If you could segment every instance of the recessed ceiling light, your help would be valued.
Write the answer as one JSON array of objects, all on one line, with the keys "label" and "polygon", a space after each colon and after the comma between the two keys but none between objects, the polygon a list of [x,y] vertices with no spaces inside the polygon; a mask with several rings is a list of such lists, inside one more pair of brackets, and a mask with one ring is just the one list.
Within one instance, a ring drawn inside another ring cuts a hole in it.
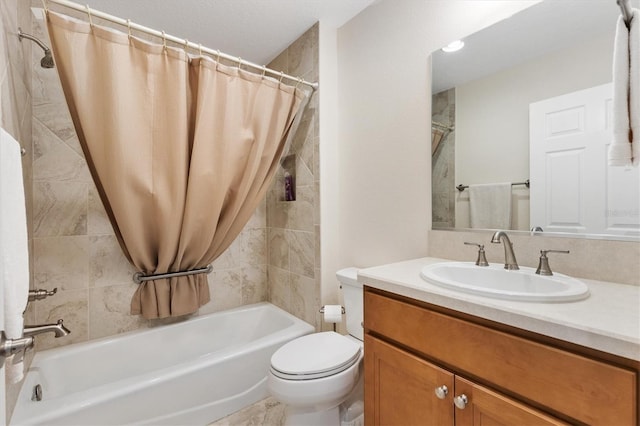
[{"label": "recessed ceiling light", "polygon": [[455,52],[463,48],[465,43],[461,40],[457,40],[452,42],[448,45],[445,47],[441,50],[447,53]]}]

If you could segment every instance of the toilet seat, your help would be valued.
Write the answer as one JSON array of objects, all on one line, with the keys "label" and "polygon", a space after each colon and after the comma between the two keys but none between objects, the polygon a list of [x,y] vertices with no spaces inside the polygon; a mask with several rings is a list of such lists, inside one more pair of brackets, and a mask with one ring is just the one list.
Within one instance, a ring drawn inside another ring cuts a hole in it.
[{"label": "toilet seat", "polygon": [[358,362],[361,356],[361,345],[346,337],[334,332],[323,332],[303,336],[287,343],[275,352],[271,359],[271,371],[273,375],[286,380],[308,380],[322,378],[334,375],[346,370]]}]

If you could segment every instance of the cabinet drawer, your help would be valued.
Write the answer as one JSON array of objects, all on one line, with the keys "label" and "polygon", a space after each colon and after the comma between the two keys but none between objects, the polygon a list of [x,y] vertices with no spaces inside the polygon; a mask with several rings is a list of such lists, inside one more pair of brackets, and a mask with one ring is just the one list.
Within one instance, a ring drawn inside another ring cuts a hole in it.
[{"label": "cabinet drawer", "polygon": [[506,390],[526,399],[585,423],[613,425],[637,425],[637,378],[635,372],[499,331],[481,325],[367,291],[365,295],[365,329],[393,340],[453,368],[455,373],[464,373],[477,377],[490,384]]}]

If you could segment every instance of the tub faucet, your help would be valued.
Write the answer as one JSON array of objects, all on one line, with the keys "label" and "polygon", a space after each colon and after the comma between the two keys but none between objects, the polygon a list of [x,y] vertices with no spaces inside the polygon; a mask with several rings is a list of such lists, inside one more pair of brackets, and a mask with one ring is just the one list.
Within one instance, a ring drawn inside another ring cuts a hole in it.
[{"label": "tub faucet", "polygon": [[54,333],[56,338],[63,337],[71,333],[63,324],[63,320],[59,319],[56,324],[49,324],[29,326],[25,326],[24,329],[23,334],[25,337],[38,335],[39,334],[50,332]]},{"label": "tub faucet", "polygon": [[517,270],[519,269],[510,239],[504,231],[496,231],[492,237],[491,242],[494,243],[502,243],[504,247],[505,255],[505,263],[504,268],[508,270]]}]

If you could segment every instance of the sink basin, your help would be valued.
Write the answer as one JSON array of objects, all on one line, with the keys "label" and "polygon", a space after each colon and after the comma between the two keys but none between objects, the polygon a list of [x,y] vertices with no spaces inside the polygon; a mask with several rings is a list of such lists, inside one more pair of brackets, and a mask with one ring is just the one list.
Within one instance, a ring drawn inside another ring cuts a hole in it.
[{"label": "sink basin", "polygon": [[471,262],[445,262],[425,266],[421,272],[421,277],[426,281],[432,284],[450,289],[492,298],[532,302],[567,302],[580,300],[589,297],[589,289],[585,283],[571,277],[557,273],[551,276],[543,276],[535,274],[535,269],[521,266],[519,270],[505,270],[501,264],[491,265],[487,267],[480,267]]}]

